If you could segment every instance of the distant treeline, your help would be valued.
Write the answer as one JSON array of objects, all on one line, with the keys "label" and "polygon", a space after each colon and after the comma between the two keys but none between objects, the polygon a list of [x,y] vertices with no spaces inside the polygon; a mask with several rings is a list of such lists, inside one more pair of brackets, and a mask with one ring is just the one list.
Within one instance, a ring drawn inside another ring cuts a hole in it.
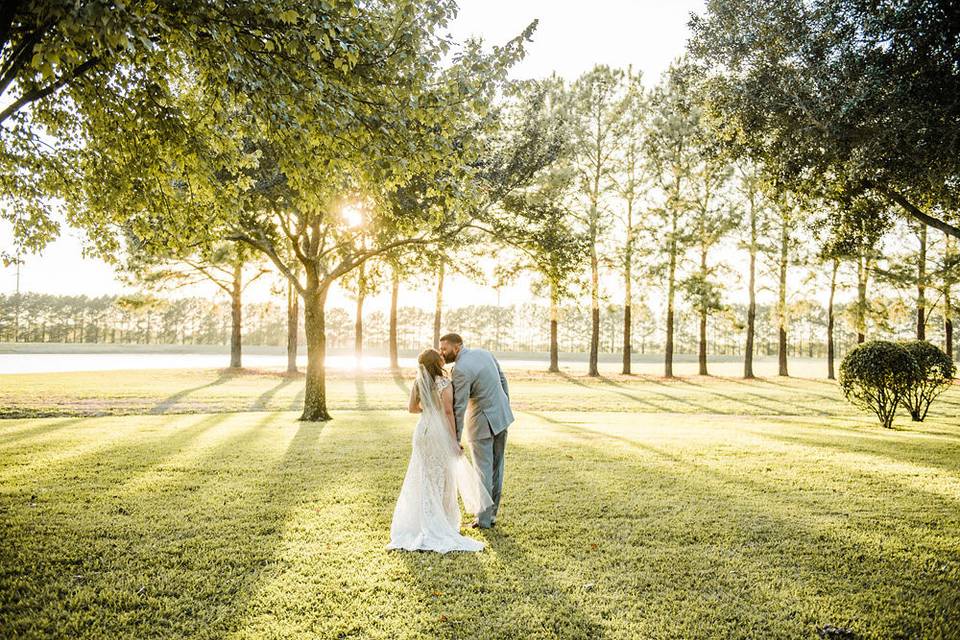
[{"label": "distant treeline", "polygon": [[[231,303],[199,297],[171,299],[152,296],[62,296],[30,293],[19,296],[0,295],[0,342],[46,342],[44,343],[226,345],[230,343]],[[442,326],[460,332],[470,344],[498,351],[517,352],[546,352],[549,348],[549,308],[545,305],[527,304],[506,306],[474,305],[445,310]],[[803,301],[792,305],[790,351],[792,356],[821,357],[826,356],[826,312],[819,303]],[[286,306],[271,302],[245,304],[243,310],[243,342],[249,345],[285,345],[287,337]],[[730,305],[711,327],[710,355],[742,355],[744,346],[744,305]],[[432,341],[434,312],[410,306],[398,306],[398,348],[413,351],[429,345]],[[570,305],[562,307],[558,338],[561,352],[587,352],[589,345],[591,316],[589,308]],[[663,352],[663,334],[656,316],[641,306],[632,316],[635,353]],[[330,348],[354,347],[355,320],[353,313],[339,307],[328,310],[326,329]],[[623,306],[607,305],[602,308],[600,350],[604,353],[619,353],[623,337]],[[777,351],[777,329],[774,306],[758,306],[756,355],[775,355]],[[364,347],[372,349],[387,349],[389,320],[385,312],[375,311],[364,316]],[[676,345],[680,353],[697,353],[697,324],[695,313],[678,314]],[[855,345],[857,336],[853,326],[853,306],[838,306],[838,316],[851,319],[837,324],[836,332],[838,351],[842,353]],[[893,322],[884,337],[910,338],[910,324]],[[930,335],[935,342],[942,336]]]}]

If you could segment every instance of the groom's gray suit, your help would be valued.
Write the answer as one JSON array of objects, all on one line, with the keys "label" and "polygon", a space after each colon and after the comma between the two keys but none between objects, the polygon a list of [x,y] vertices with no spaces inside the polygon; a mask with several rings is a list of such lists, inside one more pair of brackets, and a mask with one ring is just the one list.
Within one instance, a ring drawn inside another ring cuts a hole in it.
[{"label": "groom's gray suit", "polygon": [[474,463],[494,503],[491,507],[477,515],[480,527],[489,527],[496,519],[501,497],[504,471],[504,453],[508,426],[515,420],[510,406],[508,385],[505,377],[495,357],[487,350],[461,348],[452,370],[452,378],[454,390],[454,408],[458,441],[465,433]]}]

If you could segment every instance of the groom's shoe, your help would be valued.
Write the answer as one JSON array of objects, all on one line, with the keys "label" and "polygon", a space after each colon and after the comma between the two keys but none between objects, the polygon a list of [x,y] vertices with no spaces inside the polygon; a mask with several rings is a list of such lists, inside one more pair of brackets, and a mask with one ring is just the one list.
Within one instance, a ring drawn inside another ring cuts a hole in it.
[{"label": "groom's shoe", "polygon": [[470,525],[471,528],[480,529],[487,529],[492,527],[492,524],[487,526],[482,525],[479,521],[480,520],[474,520]]}]

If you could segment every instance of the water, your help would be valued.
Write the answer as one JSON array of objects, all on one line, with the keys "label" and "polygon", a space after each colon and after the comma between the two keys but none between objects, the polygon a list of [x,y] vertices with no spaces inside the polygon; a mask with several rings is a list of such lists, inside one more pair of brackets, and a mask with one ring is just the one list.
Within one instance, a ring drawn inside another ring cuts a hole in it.
[{"label": "water", "polygon": [[[229,364],[229,355],[224,352],[190,353],[124,352],[104,353],[87,352],[59,353],[53,352],[54,345],[47,345],[43,352],[21,353],[0,353],[0,374],[29,374],[157,369],[222,369]],[[385,370],[389,368],[389,357],[377,355],[365,356],[358,362],[352,354],[329,354],[325,363],[330,372],[370,371]],[[538,358],[536,354],[501,354],[499,359],[504,369],[514,371],[545,370],[548,362],[546,354]],[[281,371],[286,369],[286,355],[282,353],[246,353],[242,356],[244,368]],[[791,361],[791,374],[801,377],[825,377],[825,362],[816,359],[796,358]],[[711,358],[710,371],[714,375],[739,377],[742,373],[742,364],[738,358]],[[661,375],[663,370],[661,356],[654,354],[635,357],[633,369],[636,374]],[[677,375],[694,375],[698,367],[693,356],[683,355],[675,361],[674,370]],[[776,376],[777,360],[765,357],[754,360],[757,376]],[[561,358],[560,366],[566,372],[576,375],[585,373],[587,364],[583,358]],[[599,367],[602,375],[618,374],[621,364],[613,354],[603,354],[610,357],[601,360]],[[416,367],[415,357],[400,357],[400,367],[413,371]],[[306,355],[297,358],[301,371],[306,368]]]},{"label": "water", "polygon": [[[0,354],[0,374],[115,371],[120,370],[166,369],[217,369],[226,367],[229,363],[229,356],[225,354],[207,353],[87,353],[19,353],[15,354]],[[384,370],[389,368],[389,357],[365,356],[358,362],[353,355],[331,355],[326,358],[327,368],[332,371]],[[287,365],[286,355],[244,354],[242,362],[246,369],[285,370]],[[508,360],[510,368],[544,368],[544,361],[527,360]],[[406,369],[416,369],[416,359],[411,357],[399,358],[400,367]],[[297,365],[303,370],[306,366],[306,356],[299,356]]]}]

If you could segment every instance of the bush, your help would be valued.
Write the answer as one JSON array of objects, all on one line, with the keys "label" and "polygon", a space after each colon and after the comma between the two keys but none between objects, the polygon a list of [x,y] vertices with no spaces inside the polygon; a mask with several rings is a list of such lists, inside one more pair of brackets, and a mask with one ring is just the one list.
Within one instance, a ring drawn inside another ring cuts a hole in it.
[{"label": "bush", "polygon": [[923,421],[927,414],[930,404],[952,384],[952,380],[956,372],[956,366],[946,353],[934,345],[924,340],[916,340],[902,343],[905,348],[913,357],[920,369],[921,379],[908,392],[902,401],[904,405],[909,411],[913,421]]},{"label": "bush", "polygon": [[916,385],[920,383],[922,375],[919,365],[909,351],[902,345],[887,341],[871,341],[860,345],[847,354],[840,366],[839,383],[847,400],[862,409],[874,412],[884,428],[892,428],[892,423],[898,406]]}]

